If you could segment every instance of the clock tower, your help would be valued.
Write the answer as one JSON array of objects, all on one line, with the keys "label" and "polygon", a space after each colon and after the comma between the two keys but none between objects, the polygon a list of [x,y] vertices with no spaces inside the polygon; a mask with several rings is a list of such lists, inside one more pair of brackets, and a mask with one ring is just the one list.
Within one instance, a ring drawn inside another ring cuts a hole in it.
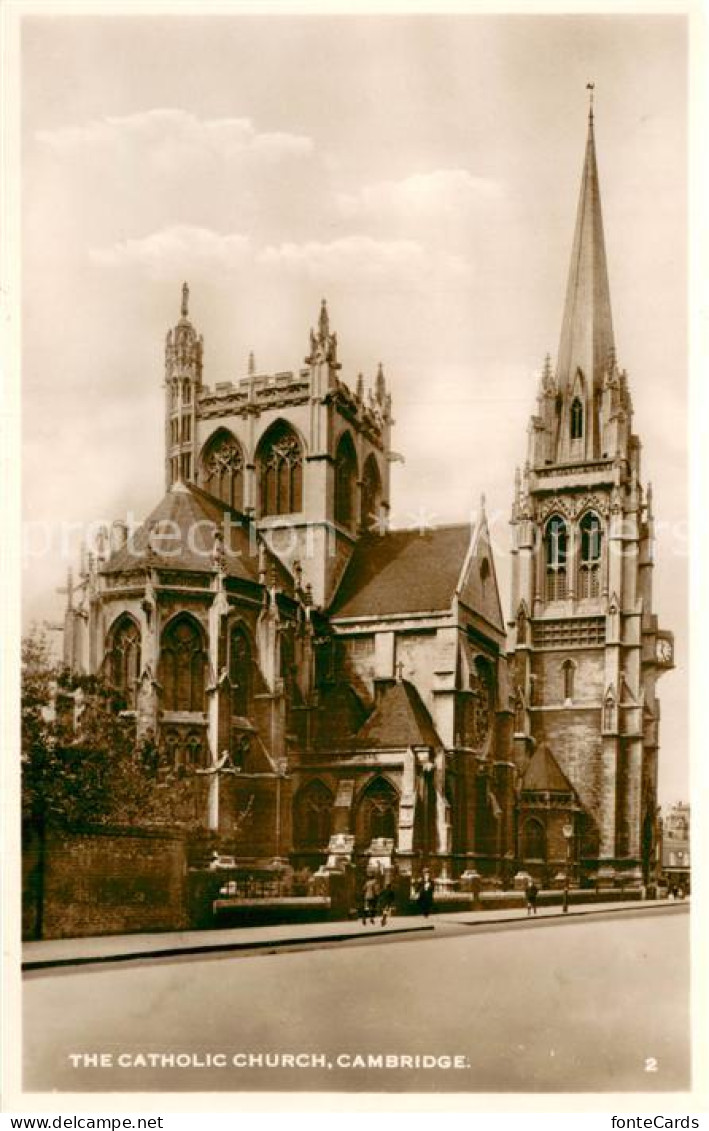
[{"label": "clock tower", "polygon": [[633,430],[633,408],[628,377],[616,356],[597,169],[593,110],[591,106],[576,223],[556,364],[547,355],[541,375],[536,410],[529,424],[527,460],[517,473],[512,518],[512,601],[509,639],[515,707],[514,747],[518,779],[518,857],[524,869],[552,881],[570,863],[574,880],[592,877],[600,886],[648,880],[655,849],[658,737],[660,706],[656,690],[658,676],[673,666],[673,637],[660,629],[653,608],[653,508],[651,487],[641,476],[641,442]]}]

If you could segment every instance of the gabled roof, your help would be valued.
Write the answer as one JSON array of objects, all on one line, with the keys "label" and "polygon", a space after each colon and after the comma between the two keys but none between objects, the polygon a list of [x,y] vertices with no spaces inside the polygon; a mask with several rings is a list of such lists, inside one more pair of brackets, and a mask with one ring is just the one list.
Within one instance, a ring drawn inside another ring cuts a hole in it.
[{"label": "gabled roof", "polygon": [[268,572],[275,571],[277,585],[289,593],[293,590],[293,579],[277,557],[268,550],[263,541],[252,536],[249,519],[193,484],[178,482],[173,484],[158,505],[128,540],[127,544],[113,554],[101,569],[103,573],[113,574],[132,570],[152,564],[164,569],[211,573],[214,569],[215,530],[221,531],[224,538],[224,570],[228,576],[255,583],[259,582],[259,545],[264,547]]},{"label": "gabled roof", "polygon": [[504,634],[505,628],[488,525],[483,500],[481,504],[480,515],[475,525],[472,540],[457,588],[460,599],[467,607],[473,610]]},{"label": "gabled roof", "polygon": [[353,746],[360,748],[400,749],[415,746],[439,747],[443,745],[438,735],[430,715],[414,685],[407,681],[403,680],[392,683],[385,688],[379,702],[370,716],[355,737]]},{"label": "gabled roof", "polygon": [[471,529],[467,523],[424,530],[405,530],[391,531],[381,535],[365,534],[357,544],[332,602],[330,612],[335,618],[422,612],[446,611],[451,607],[471,539]]},{"label": "gabled roof", "polygon": [[576,222],[557,363],[557,383],[560,388],[573,387],[578,369],[582,371],[589,387],[600,387],[614,344],[609,287],[595,147],[593,113],[589,117],[587,143]]},{"label": "gabled roof", "polygon": [[547,746],[543,744],[537,747],[526,769],[523,779],[522,792],[575,793],[574,789],[553,755]]}]

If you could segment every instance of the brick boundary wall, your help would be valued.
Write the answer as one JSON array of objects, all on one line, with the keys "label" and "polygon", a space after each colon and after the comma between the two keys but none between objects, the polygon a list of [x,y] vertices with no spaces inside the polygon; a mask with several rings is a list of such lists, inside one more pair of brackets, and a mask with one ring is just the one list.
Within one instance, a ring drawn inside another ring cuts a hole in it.
[{"label": "brick boundary wall", "polygon": [[113,828],[89,828],[79,831],[49,831],[43,847],[35,834],[27,836],[23,845],[23,939],[80,937],[183,929],[188,925],[186,910],[186,855],[184,834],[175,831]]}]

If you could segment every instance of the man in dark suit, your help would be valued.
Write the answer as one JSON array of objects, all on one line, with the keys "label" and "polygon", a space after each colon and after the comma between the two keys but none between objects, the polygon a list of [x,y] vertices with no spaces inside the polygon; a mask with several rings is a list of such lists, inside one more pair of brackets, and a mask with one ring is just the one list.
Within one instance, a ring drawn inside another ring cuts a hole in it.
[{"label": "man in dark suit", "polygon": [[421,913],[426,919],[433,910],[434,898],[434,884],[428,869],[425,869],[418,890],[418,904]]}]

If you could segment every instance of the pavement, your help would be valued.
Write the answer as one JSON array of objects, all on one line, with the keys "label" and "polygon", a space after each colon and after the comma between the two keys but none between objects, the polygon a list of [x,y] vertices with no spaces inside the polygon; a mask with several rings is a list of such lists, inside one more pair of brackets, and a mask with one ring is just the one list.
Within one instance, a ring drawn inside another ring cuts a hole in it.
[{"label": "pavement", "polygon": [[[380,922],[365,925],[359,920],[302,924],[285,924],[233,929],[115,935],[25,942],[22,949],[22,970],[27,971],[178,956],[183,954],[206,955],[211,953],[277,949],[335,943],[384,936],[406,936],[435,931],[436,927],[454,927],[487,926],[527,920],[527,909],[512,909],[435,913],[429,920],[419,916],[395,916],[383,927]],[[678,907],[682,904],[665,900],[632,900],[603,903],[573,904],[565,914],[559,906],[540,907],[534,921],[567,919],[632,911],[641,914],[653,910]]]}]

